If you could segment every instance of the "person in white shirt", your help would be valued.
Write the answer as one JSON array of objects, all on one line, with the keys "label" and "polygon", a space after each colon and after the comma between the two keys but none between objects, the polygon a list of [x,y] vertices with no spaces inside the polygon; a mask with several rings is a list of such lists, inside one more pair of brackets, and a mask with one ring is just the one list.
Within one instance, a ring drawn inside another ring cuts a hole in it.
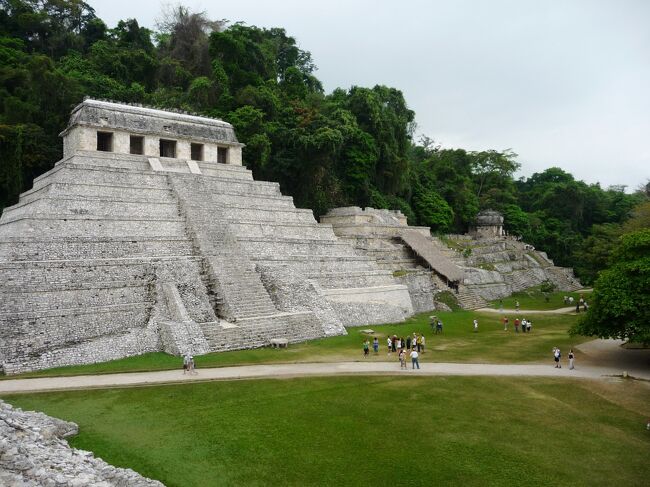
[{"label": "person in white shirt", "polygon": [[418,359],[419,355],[416,349],[413,349],[410,354],[410,355],[412,362],[412,368],[415,369],[417,365],[417,369],[420,369]]}]

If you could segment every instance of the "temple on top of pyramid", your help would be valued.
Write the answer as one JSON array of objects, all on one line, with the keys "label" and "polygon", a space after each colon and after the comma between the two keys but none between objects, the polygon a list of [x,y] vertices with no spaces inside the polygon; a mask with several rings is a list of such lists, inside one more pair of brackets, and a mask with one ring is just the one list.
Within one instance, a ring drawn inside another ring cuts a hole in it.
[{"label": "temple on top of pyramid", "polygon": [[414,312],[407,286],[396,281],[391,270],[381,268],[373,257],[358,253],[349,242],[337,238],[330,225],[317,223],[311,210],[296,208],[291,197],[282,195],[277,183],[254,180],[250,171],[241,165],[241,146],[230,123],[184,113],[88,99],[73,109],[68,127],[63,131],[64,155],[54,168],[34,180],[32,189],[21,194],[18,204],[4,209],[0,222],[0,364],[6,374],[59,366],[97,362],[155,351],[198,354],[263,346],[276,339],[292,342],[345,333],[345,326],[402,321]]},{"label": "temple on top of pyramid", "polygon": [[237,165],[242,165],[241,150],[243,144],[238,142],[232,126],[223,121],[176,111],[168,111],[136,105],[121,104],[87,98],[73,109],[68,126],[60,135],[64,143],[64,159],[80,151],[97,151],[139,155],[196,161],[206,161]]}]

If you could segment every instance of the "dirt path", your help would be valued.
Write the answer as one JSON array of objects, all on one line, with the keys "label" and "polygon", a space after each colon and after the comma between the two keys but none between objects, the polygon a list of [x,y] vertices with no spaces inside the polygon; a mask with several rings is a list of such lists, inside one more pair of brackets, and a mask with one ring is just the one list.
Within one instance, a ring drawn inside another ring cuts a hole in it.
[{"label": "dirt path", "polygon": [[[408,370],[401,370],[397,362],[353,362],[257,365],[203,369],[198,370],[196,375],[184,375],[181,370],[174,370],[139,373],[128,373],[66,377],[20,379],[0,381],[0,395],[27,392],[137,386],[171,383],[182,383],[199,381],[318,376],[347,375],[410,375],[445,376],[519,376],[592,379],[602,379],[622,374],[623,368],[612,366],[579,365],[573,370],[569,370],[566,364],[556,370],[549,360],[549,364],[502,365],[498,364],[422,363],[420,369],[412,370],[410,362]],[[650,379],[650,369],[645,369],[639,377]]]}]

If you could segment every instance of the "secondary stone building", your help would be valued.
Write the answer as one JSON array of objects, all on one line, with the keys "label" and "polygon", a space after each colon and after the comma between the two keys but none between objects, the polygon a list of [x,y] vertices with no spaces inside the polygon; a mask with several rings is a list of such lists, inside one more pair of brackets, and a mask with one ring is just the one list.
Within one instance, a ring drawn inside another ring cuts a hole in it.
[{"label": "secondary stone building", "polygon": [[292,198],[281,194],[277,183],[254,181],[250,171],[241,166],[241,147],[230,124],[219,120],[137,106],[87,99],[73,110],[68,127],[63,132],[65,157],[51,170],[34,180],[33,188],[21,195],[19,203],[4,210],[0,222],[0,358],[5,373],[108,360],[153,351],[201,353],[266,345],[273,337],[295,341],[345,333],[344,326],[404,320],[414,311],[407,286],[396,281],[391,270],[381,268],[373,257],[359,254],[350,243],[337,238],[330,225],[317,224],[311,210],[295,208]]}]

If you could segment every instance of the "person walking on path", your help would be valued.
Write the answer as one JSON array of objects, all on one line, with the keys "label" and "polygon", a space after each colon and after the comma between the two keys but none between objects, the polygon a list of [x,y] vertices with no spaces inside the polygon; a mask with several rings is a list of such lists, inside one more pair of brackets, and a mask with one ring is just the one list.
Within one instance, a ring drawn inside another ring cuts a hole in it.
[{"label": "person walking on path", "polygon": [[561,352],[559,348],[555,347],[553,349],[553,353],[555,364],[555,368],[561,368],[560,360],[561,356]]},{"label": "person walking on path", "polygon": [[417,369],[420,369],[419,365],[419,361],[418,359],[419,355],[416,349],[415,348],[411,351],[410,355],[412,362],[412,368],[415,369],[417,365]]},{"label": "person walking on path", "polygon": [[377,337],[374,337],[373,342],[373,350],[375,354],[377,354],[379,350],[379,341]]},{"label": "person walking on path", "polygon": [[406,357],[406,351],[404,350],[402,350],[399,355],[400,366],[400,370],[403,369],[407,370]]},{"label": "person walking on path", "polygon": [[188,353],[186,353],[183,357],[183,372],[184,376],[187,372],[189,372],[190,357]]},{"label": "person walking on path", "polygon": [[572,370],[574,369],[574,353],[572,349],[570,349],[570,351],[568,355],[569,361],[569,369]]},{"label": "person walking on path", "polygon": [[191,354],[189,357],[189,367],[190,375],[197,375],[198,373],[197,371],[196,373],[195,366],[194,358]]},{"label": "person walking on path", "polygon": [[475,333],[478,332],[478,321],[479,320],[475,319],[473,321],[473,330]]},{"label": "person walking on path", "polygon": [[368,339],[366,339],[363,343],[364,358],[367,358],[369,354],[369,344],[370,346]]}]

